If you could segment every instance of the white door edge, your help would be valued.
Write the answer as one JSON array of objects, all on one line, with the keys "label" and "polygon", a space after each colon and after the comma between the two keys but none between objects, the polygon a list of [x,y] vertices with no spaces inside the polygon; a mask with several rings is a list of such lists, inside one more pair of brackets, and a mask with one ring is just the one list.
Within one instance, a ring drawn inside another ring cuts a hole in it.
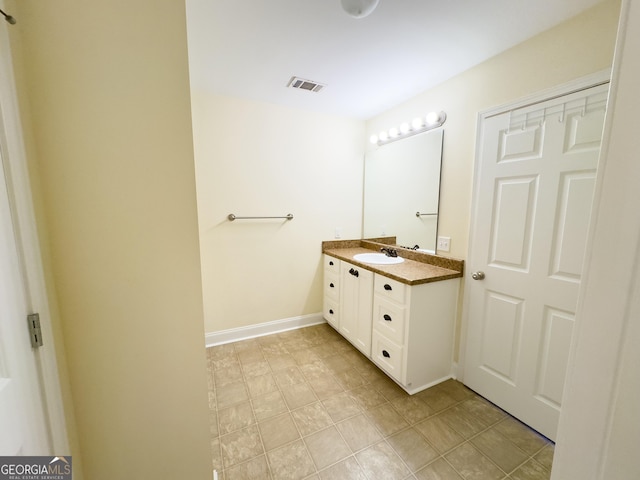
[{"label": "white door edge", "polygon": [[[637,132],[628,126],[635,120],[638,107],[637,87],[640,71],[638,39],[640,35],[640,6],[630,0],[622,0],[609,105],[605,122],[600,163],[594,197],[594,218],[590,226],[586,254],[584,281],[581,287],[577,312],[579,319],[572,343],[564,402],[567,408],[561,413],[556,451],[553,462],[552,479],[579,478],[583,480],[605,480],[637,477],[639,460],[636,454],[638,410],[635,404],[625,410],[620,403],[620,395],[638,391],[637,370],[628,376],[633,382],[621,384],[623,369],[638,369],[630,352],[637,349],[637,330],[628,337],[632,325],[636,323],[638,299],[634,290],[640,280],[640,217],[635,203],[621,201],[621,191],[632,197],[640,185],[635,154],[638,145]],[[611,235],[624,239],[616,248],[615,255],[602,255],[602,245],[607,243]],[[616,421],[630,425],[635,436],[631,438],[616,437],[615,426]],[[615,306],[615,312],[608,311],[606,329],[598,328],[600,321],[597,313],[602,304]],[[612,282],[602,271],[614,271],[616,281]],[[626,451],[614,442],[622,440],[632,448]],[[594,358],[598,363],[598,370],[594,372]],[[597,345],[597,355],[593,355],[594,350],[592,345]],[[582,395],[587,385],[589,394]]]},{"label": "white door edge", "polygon": [[[12,63],[9,58],[2,58],[3,68],[7,73],[0,87],[2,91],[2,122],[4,129],[6,152],[5,164],[7,188],[9,193],[18,249],[25,282],[27,301],[32,312],[39,313],[44,344],[36,353],[37,362],[40,370],[41,384],[45,401],[45,413],[49,424],[50,442],[53,449],[51,454],[66,455],[70,454],[70,450],[53,334],[50,311],[43,270],[27,166],[23,135],[17,102]],[[9,37],[5,25],[1,31],[4,44],[9,46]],[[28,326],[25,318],[25,331]]]},{"label": "white door edge", "polygon": [[[469,269],[468,260],[475,254],[473,238],[477,229],[476,219],[477,215],[477,198],[479,190],[480,177],[477,163],[480,156],[483,134],[483,124],[486,119],[509,111],[514,110],[600,85],[609,83],[612,69],[608,68],[557,86],[542,90],[512,102],[480,111],[477,116],[476,139],[476,145],[474,155],[474,167],[471,210],[470,215],[470,224],[467,255],[467,269]],[[463,288],[466,281],[466,271],[462,281],[463,295],[458,363],[458,378],[464,383],[467,334],[469,318],[470,292],[468,288]]]}]

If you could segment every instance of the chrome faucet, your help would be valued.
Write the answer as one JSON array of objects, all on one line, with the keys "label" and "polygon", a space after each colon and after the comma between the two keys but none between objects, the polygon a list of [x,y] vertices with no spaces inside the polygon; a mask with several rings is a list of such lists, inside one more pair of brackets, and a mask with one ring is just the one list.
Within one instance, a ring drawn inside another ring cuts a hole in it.
[{"label": "chrome faucet", "polygon": [[389,248],[383,247],[380,251],[389,257],[397,257],[398,255],[397,250]]}]

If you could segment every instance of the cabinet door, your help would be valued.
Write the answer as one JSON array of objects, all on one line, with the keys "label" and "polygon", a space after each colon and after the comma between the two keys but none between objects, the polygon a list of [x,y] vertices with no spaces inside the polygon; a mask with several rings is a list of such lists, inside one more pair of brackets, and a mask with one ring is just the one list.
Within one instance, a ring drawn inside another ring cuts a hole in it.
[{"label": "cabinet door", "polygon": [[340,309],[339,307],[339,303],[332,299],[325,296],[323,303],[323,317],[331,326],[337,330],[339,330],[340,317],[339,314]]},{"label": "cabinet door", "polygon": [[404,344],[406,316],[407,310],[401,305],[389,301],[374,292],[373,311],[373,329],[378,331],[382,335],[399,345]]},{"label": "cabinet door", "polygon": [[335,258],[325,254],[324,257],[324,268],[325,272],[333,273],[337,275],[341,274],[340,273],[340,263],[341,261]]},{"label": "cabinet door", "polygon": [[340,295],[340,278],[339,274],[335,274],[329,271],[325,270],[324,281],[324,293],[325,297],[329,298],[339,303]]},{"label": "cabinet door", "polygon": [[390,376],[399,382],[404,385],[405,381],[403,367],[404,350],[402,346],[396,344],[385,337],[375,330],[373,333],[373,342],[371,359],[375,363]]},{"label": "cabinet door", "polygon": [[373,300],[373,273],[345,262],[341,262],[341,288],[340,333],[368,357],[371,353],[372,306]]}]

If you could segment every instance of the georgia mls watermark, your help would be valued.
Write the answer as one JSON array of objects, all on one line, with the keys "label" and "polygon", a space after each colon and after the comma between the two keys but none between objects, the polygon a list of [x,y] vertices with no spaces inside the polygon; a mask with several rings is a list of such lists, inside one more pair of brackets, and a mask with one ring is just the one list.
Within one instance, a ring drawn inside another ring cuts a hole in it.
[{"label": "georgia mls watermark", "polygon": [[0,480],[72,480],[72,456],[5,456],[0,458]]}]

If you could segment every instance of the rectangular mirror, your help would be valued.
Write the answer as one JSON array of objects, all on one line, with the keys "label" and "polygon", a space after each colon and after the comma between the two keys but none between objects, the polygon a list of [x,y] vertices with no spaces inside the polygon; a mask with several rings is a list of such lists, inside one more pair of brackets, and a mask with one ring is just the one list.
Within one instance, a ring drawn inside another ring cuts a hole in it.
[{"label": "rectangular mirror", "polygon": [[398,245],[412,248],[417,245],[419,249],[434,253],[436,249],[442,155],[443,129],[423,133],[384,145],[375,147],[365,155],[363,234],[363,238],[387,236],[395,236]]}]

